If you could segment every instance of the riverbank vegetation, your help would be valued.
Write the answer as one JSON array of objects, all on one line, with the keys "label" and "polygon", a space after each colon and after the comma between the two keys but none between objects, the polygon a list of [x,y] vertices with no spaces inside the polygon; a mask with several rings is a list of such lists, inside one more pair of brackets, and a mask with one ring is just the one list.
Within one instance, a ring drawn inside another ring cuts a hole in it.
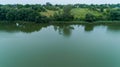
[{"label": "riverbank vegetation", "polygon": [[27,21],[39,23],[47,23],[53,21],[82,21],[87,22],[104,21],[120,21],[120,4],[99,4],[101,5],[95,4],[88,5],[86,4],[78,4],[60,5],[58,4],[54,5],[48,2],[49,3],[43,4],[45,5],[38,4],[32,5],[28,4],[24,5],[19,4],[9,5],[11,4],[5,5],[0,5],[0,21]]}]

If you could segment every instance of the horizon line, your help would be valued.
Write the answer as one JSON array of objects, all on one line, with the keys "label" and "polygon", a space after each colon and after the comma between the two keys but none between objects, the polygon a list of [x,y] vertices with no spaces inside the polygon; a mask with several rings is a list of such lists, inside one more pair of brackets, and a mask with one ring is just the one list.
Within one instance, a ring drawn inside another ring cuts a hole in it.
[{"label": "horizon line", "polygon": [[12,3],[4,4],[0,3],[0,5],[17,5],[15,4],[25,5],[29,4],[30,5],[37,5],[35,4],[46,5],[44,4],[49,3],[53,5],[67,5],[72,4],[70,5],[81,4],[92,5],[92,4],[95,5],[108,4],[120,4],[120,3],[98,3],[100,4],[96,3],[89,3],[91,4],[85,3],[75,3],[71,4],[73,3],[64,4],[60,3],[62,4],[57,3],[55,4],[48,2],[47,2],[43,4],[39,3],[28,3],[24,4],[20,3]]}]

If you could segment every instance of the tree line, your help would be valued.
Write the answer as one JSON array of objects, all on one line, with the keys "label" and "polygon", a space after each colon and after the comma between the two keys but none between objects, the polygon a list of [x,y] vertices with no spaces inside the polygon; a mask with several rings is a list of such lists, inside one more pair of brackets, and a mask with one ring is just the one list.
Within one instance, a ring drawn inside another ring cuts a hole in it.
[{"label": "tree line", "polygon": [[47,18],[48,20],[48,18],[44,16],[40,15],[41,10],[42,11],[46,11],[45,10],[42,6],[41,8],[41,5],[0,5],[0,20],[3,21],[26,21],[39,22],[39,23],[42,22],[48,22]]},{"label": "tree line", "polygon": [[[99,4],[101,5],[95,4],[88,5],[86,4],[77,4],[61,5],[58,4],[54,5],[50,4],[52,3],[47,2],[47,3],[42,5],[40,4],[31,5],[29,4],[23,5],[19,4],[9,5],[11,4],[5,5],[0,5],[0,20],[3,21],[30,21],[38,23],[47,23],[51,21],[76,21],[77,19],[76,20],[72,14],[71,15],[71,10],[74,8],[84,8],[82,9],[86,8],[90,10],[97,11],[103,14],[102,16],[96,17],[94,14],[88,13],[85,15],[85,19],[83,21],[91,22],[96,21],[102,21],[106,20],[115,21],[120,21],[120,4]],[[54,15],[50,17],[45,16],[40,13],[41,12],[46,12],[48,10],[59,11],[55,13],[54,14]]]}]

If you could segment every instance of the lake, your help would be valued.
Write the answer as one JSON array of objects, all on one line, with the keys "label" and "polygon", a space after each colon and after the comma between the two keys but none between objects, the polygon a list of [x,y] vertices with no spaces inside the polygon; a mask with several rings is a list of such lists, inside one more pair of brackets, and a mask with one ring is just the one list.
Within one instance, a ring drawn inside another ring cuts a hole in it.
[{"label": "lake", "polygon": [[96,24],[98,25],[92,24],[24,24],[22,23],[18,25],[14,24],[0,24],[0,67],[120,67],[120,24],[110,24],[104,25]]}]

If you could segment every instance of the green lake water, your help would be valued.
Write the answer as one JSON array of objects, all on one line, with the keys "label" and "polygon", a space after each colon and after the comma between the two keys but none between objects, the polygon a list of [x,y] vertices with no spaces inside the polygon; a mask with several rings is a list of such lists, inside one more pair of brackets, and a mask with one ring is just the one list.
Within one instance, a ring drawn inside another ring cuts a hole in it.
[{"label": "green lake water", "polygon": [[54,25],[48,24],[18,24],[20,25],[12,24],[0,24],[0,67],[120,67],[120,26],[119,24],[113,25],[112,24],[106,25],[102,25],[86,24],[82,25],[78,24],[52,24]]}]

